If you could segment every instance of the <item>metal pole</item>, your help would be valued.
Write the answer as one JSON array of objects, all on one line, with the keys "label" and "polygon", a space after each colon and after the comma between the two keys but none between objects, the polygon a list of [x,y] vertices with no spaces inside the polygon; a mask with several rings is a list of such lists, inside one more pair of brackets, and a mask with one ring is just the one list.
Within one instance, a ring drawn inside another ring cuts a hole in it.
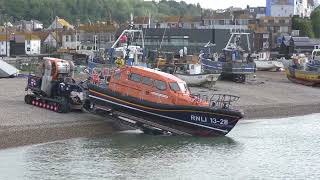
[{"label": "metal pole", "polygon": [[5,16],[5,28],[6,34],[5,43],[6,47],[5,45],[6,51],[6,57],[8,57],[8,50],[7,46],[8,42],[7,27],[8,23],[7,22],[6,14]]}]

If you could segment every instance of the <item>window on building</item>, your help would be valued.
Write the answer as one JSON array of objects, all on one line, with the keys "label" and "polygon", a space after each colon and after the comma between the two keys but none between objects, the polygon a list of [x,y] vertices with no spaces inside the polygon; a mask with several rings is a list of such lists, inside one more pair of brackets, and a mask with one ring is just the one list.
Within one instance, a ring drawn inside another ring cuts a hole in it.
[{"label": "window on building", "polygon": [[70,41],[69,40],[69,36],[67,34],[66,38],[66,42]]},{"label": "window on building", "polygon": [[28,46],[27,51],[30,52],[30,47],[29,48]]},{"label": "window on building", "polygon": [[136,82],[141,82],[141,77],[142,79],[141,75],[133,73],[132,72],[129,76],[129,79]]},{"label": "window on building", "polygon": [[166,83],[162,81],[158,80],[153,81],[155,82],[155,87],[159,90],[163,90],[161,91],[166,90],[167,86],[166,88]]},{"label": "window on building", "polygon": [[30,45],[31,44],[30,40],[27,40],[27,45]]},{"label": "window on building", "polygon": [[219,20],[219,25],[225,25],[225,24],[224,20]]},{"label": "window on building", "polygon": [[142,83],[146,85],[152,86],[153,84],[153,80],[151,78],[147,77],[142,77]]}]

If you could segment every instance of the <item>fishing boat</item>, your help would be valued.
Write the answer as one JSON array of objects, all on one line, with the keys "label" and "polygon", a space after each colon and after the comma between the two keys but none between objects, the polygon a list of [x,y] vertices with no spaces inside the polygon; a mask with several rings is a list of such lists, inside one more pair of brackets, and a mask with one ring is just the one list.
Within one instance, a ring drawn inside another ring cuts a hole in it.
[{"label": "fishing boat", "polygon": [[[294,56],[291,62],[287,64],[285,68],[288,79],[293,82],[309,86],[316,86],[320,85],[320,66],[316,67],[318,66],[316,64],[311,66],[310,61],[308,62],[303,58],[299,58],[299,56]],[[312,60],[315,60],[314,55]]]},{"label": "fishing boat", "polygon": [[215,58],[209,58],[210,54],[207,55],[203,53],[200,54],[201,63],[206,71],[213,72],[221,71],[221,77],[227,79],[232,79],[234,82],[243,83],[246,81],[246,76],[255,73],[256,69],[256,66],[254,62],[240,45],[241,36],[246,36],[247,38],[248,49],[250,52],[249,33],[237,32],[231,32],[231,35],[227,44],[220,56]]},{"label": "fishing boat", "polygon": [[262,71],[279,71],[284,68],[284,67],[281,61],[271,60],[270,57],[270,53],[268,52],[258,52],[260,53],[250,55],[254,58],[254,61],[256,65],[257,70]]},{"label": "fishing boat", "polygon": [[307,61],[309,62],[306,62],[306,69],[310,71],[320,71],[320,49],[314,49],[312,52],[311,58]]},{"label": "fishing boat", "polygon": [[100,112],[117,118],[117,120],[124,121],[134,127],[139,128],[145,132],[164,132],[178,135],[195,136],[223,136],[229,133],[237,123],[243,116],[242,112],[231,108],[232,103],[238,100],[240,97],[229,95],[214,95],[210,98],[198,95],[193,95],[184,81],[171,74],[144,67],[132,66],[125,66],[114,71],[111,76],[106,87],[102,87],[98,84],[88,83],[88,99],[84,104],[84,108],[93,113]]},{"label": "fishing boat", "polygon": [[286,70],[286,74],[289,80],[293,82],[309,86],[316,86],[320,85],[320,71],[310,71],[302,69],[298,69],[293,66],[290,66],[285,69]]},{"label": "fishing boat", "polygon": [[176,69],[174,73],[175,76],[181,79],[191,86],[213,86],[216,82],[220,76],[220,73],[207,73],[202,70],[202,65],[200,64],[185,64],[185,65],[178,67],[176,67]]}]

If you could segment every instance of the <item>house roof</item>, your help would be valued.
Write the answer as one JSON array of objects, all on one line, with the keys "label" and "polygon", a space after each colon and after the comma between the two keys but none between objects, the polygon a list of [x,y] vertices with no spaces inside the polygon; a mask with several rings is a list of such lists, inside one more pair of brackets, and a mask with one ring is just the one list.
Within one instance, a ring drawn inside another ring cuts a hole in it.
[{"label": "house roof", "polygon": [[83,31],[86,32],[115,32],[117,30],[116,25],[112,22],[97,22],[99,23],[91,24],[80,25],[78,29]]},{"label": "house roof", "polygon": [[31,34],[26,34],[25,36],[25,40],[41,40],[38,36]]},{"label": "house roof", "polygon": [[160,22],[165,22],[178,23],[180,20],[180,16],[164,16],[166,17],[161,17],[160,20]]},{"label": "house roof", "polygon": [[149,24],[149,17],[147,16],[139,16],[135,17],[133,21],[135,25],[136,24]]},{"label": "house roof", "polygon": [[230,12],[225,12],[221,13],[215,13],[209,16],[206,16],[202,19],[233,19],[233,18]]},{"label": "house roof", "polygon": [[0,34],[0,41],[9,41],[10,40],[10,36],[8,34],[7,36],[4,34]]},{"label": "house roof", "polygon": [[201,17],[199,16],[183,16],[181,17],[180,18],[180,22],[200,22],[201,21]]},{"label": "house roof", "polygon": [[68,22],[64,19],[60,18],[57,19],[58,23],[59,23],[63,26],[70,28],[73,28],[73,26]]}]

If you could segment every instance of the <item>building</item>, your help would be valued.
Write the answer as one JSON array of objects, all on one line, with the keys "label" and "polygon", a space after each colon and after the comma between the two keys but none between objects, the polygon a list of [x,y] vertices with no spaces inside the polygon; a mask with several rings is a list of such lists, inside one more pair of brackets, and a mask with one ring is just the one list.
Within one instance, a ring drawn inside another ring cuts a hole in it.
[{"label": "building", "polygon": [[250,24],[250,28],[254,33],[254,49],[257,50],[268,49],[272,49],[276,48],[280,46],[280,44],[278,40],[278,37],[282,37],[283,35],[287,35],[291,34],[292,28],[292,22],[290,17],[276,17],[266,16],[255,20],[254,24]]},{"label": "building", "polygon": [[151,20],[149,16],[137,16],[139,17],[135,17],[133,20],[133,27],[136,29],[150,28],[151,26]]},{"label": "building", "polygon": [[74,29],[74,26],[72,25],[64,19],[60,18],[57,15],[52,23],[48,28],[48,30],[63,30],[61,29],[67,30]]},{"label": "building", "polygon": [[88,54],[92,54],[93,51],[96,51],[100,49],[107,49],[111,47],[114,42],[114,38],[115,34],[117,28],[115,23],[109,21],[107,22],[98,22],[94,24],[91,24],[81,25],[75,30],[64,31],[62,37],[62,45],[61,49],[68,50],[75,50],[80,53]]},{"label": "building", "polygon": [[0,36],[0,55],[1,57],[6,56],[8,56],[9,58],[10,54],[10,39],[9,35],[8,35],[1,33]]},{"label": "building", "polygon": [[43,43],[44,47],[43,47],[45,50],[45,52],[51,52],[58,49],[60,46],[61,48],[62,42],[62,35],[61,31],[53,31],[49,32],[47,36],[44,40]]},{"label": "building", "polygon": [[250,15],[252,15],[254,19],[258,19],[262,17],[266,16],[266,7],[249,7],[248,5],[247,10],[248,10]]},{"label": "building", "polygon": [[254,19],[254,16],[250,14],[248,10],[244,10],[228,11],[219,12],[215,12],[209,16],[205,16],[201,18],[203,23],[201,28],[204,29],[232,29],[236,28],[237,29],[248,30],[248,26],[250,22]]},{"label": "building", "polygon": [[298,54],[303,53],[309,55],[311,54],[313,50],[320,47],[320,41],[317,39],[311,39],[308,37],[298,37],[288,36],[284,36],[282,39],[281,45],[280,48],[280,53],[284,55],[285,56],[290,57],[295,54]]},{"label": "building", "polygon": [[159,21],[156,26],[158,28],[173,28],[190,29],[195,29],[200,28],[202,24],[202,20],[200,16],[169,16],[165,17],[161,17]]},{"label": "building", "polygon": [[37,55],[41,54],[41,39],[37,36],[31,33],[18,33],[16,34],[11,34],[10,39],[10,55],[13,56],[33,55]]},{"label": "building", "polygon": [[24,31],[28,32],[42,30],[43,28],[43,23],[37,20],[31,20],[29,21],[23,20],[16,22],[15,25],[17,31]]},{"label": "building", "polygon": [[266,2],[267,12],[267,16],[286,17],[291,17],[295,15],[299,16],[300,17],[310,17],[312,11],[314,10],[315,6],[314,0],[267,0]]},{"label": "building", "polygon": [[26,34],[25,37],[25,53],[28,55],[36,55],[41,54],[41,40],[38,36],[31,34]]}]

